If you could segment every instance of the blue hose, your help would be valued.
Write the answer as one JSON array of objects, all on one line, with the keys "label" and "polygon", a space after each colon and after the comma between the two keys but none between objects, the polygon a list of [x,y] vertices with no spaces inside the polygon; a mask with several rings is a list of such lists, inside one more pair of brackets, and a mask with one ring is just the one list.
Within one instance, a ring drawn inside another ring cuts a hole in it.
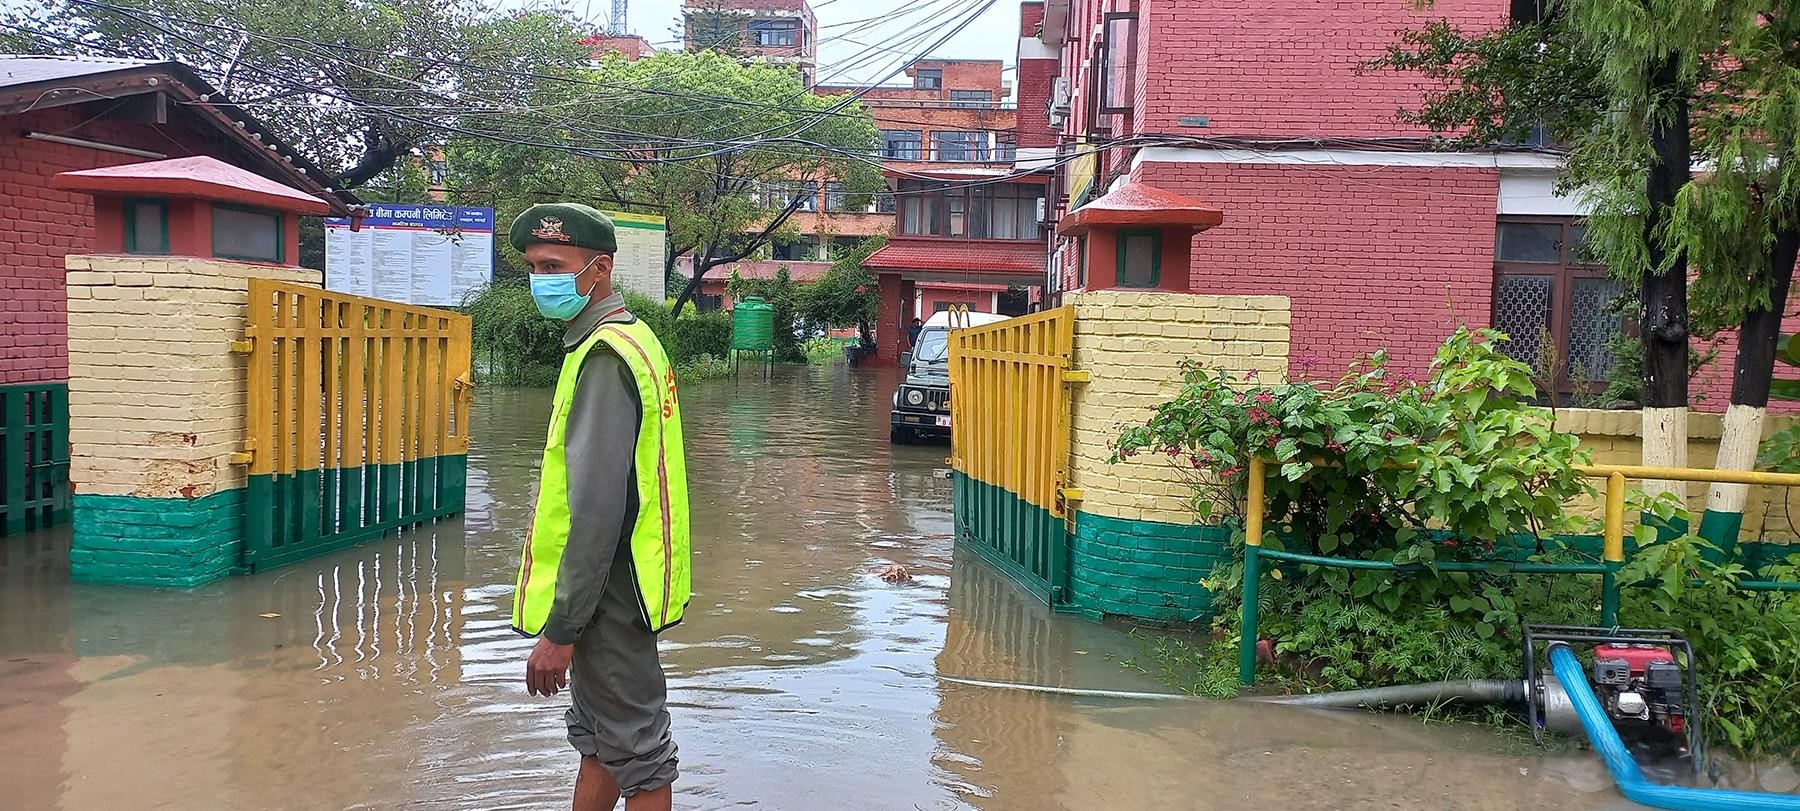
[{"label": "blue hose", "polygon": [[1554,674],[1566,693],[1590,741],[1609,769],[1620,792],[1628,799],[1647,806],[1678,811],[1800,811],[1800,796],[1795,795],[1694,788],[1656,784],[1645,778],[1634,759],[1626,748],[1587,682],[1586,672],[1567,645],[1557,644],[1550,648],[1549,654]]}]

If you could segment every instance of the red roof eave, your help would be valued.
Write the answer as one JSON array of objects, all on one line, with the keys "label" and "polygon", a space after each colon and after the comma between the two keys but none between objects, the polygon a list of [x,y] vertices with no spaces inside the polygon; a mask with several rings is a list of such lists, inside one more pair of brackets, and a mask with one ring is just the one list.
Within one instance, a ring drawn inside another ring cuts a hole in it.
[{"label": "red roof eave", "polygon": [[1045,245],[1035,241],[980,240],[948,238],[929,238],[907,239],[897,238],[865,260],[866,267],[895,271],[937,271],[1043,273],[1048,265]]},{"label": "red roof eave", "polygon": [[196,156],[59,173],[50,180],[53,188],[97,194],[145,194],[175,197],[195,197],[316,216],[332,213],[334,207],[327,201],[210,157]]}]

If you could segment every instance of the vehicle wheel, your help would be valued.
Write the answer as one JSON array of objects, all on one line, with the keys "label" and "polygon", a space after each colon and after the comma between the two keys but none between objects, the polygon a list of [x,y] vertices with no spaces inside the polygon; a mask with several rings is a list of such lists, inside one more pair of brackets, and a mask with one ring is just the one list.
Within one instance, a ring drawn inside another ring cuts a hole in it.
[{"label": "vehicle wheel", "polygon": [[903,445],[910,444],[914,441],[914,434],[911,429],[897,426],[891,428],[890,435],[890,442],[893,444],[899,444]]}]

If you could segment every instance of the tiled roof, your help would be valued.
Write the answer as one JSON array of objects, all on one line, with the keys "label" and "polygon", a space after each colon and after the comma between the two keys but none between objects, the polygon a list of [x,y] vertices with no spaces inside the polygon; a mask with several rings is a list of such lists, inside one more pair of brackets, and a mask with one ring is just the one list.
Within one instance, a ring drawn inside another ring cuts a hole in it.
[{"label": "tiled roof", "polygon": [[1038,241],[983,240],[948,238],[911,238],[897,237],[865,262],[868,267],[890,270],[953,271],[975,273],[1005,273],[1042,274],[1047,268],[1046,246]]},{"label": "tiled roof", "polygon": [[0,88],[81,77],[143,67],[159,63],[141,60],[89,57],[0,55]]},{"label": "tiled roof", "polygon": [[[808,282],[822,277],[831,266],[831,262],[794,260],[761,260],[732,263],[713,268],[706,276],[706,280],[728,281],[735,270],[743,279],[775,279],[780,266],[788,266],[791,278],[796,282]],[[683,276],[691,278],[693,274],[693,260],[689,257],[685,257],[677,262],[677,269]]]},{"label": "tiled roof", "polygon": [[182,195],[200,196],[255,206],[263,206],[310,215],[330,214],[330,206],[326,201],[209,156],[193,156],[61,173],[53,178],[52,187],[93,192]]}]

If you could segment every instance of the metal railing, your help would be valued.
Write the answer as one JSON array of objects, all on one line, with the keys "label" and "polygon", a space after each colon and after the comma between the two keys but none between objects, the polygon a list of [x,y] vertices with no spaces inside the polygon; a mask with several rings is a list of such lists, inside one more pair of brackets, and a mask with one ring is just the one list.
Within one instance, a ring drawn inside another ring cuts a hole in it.
[{"label": "metal railing", "polygon": [[[1639,466],[1577,466],[1583,477],[1606,479],[1602,560],[1598,563],[1549,563],[1502,561],[1454,561],[1426,564],[1340,558],[1264,549],[1268,461],[1254,457],[1248,465],[1245,525],[1245,549],[1239,654],[1239,681],[1245,687],[1254,686],[1261,568],[1263,559],[1342,569],[1388,571],[1490,572],[1511,574],[1598,575],[1602,578],[1601,626],[1616,627],[1619,607],[1619,587],[1617,572],[1624,562],[1625,506],[1627,479],[1800,487],[1800,474]],[[1737,582],[1737,587],[1747,591],[1800,591],[1800,582],[1746,580]]]},{"label": "metal railing", "polygon": [[336,293],[264,279],[252,279],[246,343],[238,348],[249,353],[247,459],[250,469],[244,566],[252,570],[327,552],[462,511],[472,402],[470,318],[456,313]]},{"label": "metal railing", "polygon": [[0,386],[0,537],[44,529],[67,521],[69,513],[68,469],[70,457],[68,438],[68,388],[66,383],[35,384]]}]

